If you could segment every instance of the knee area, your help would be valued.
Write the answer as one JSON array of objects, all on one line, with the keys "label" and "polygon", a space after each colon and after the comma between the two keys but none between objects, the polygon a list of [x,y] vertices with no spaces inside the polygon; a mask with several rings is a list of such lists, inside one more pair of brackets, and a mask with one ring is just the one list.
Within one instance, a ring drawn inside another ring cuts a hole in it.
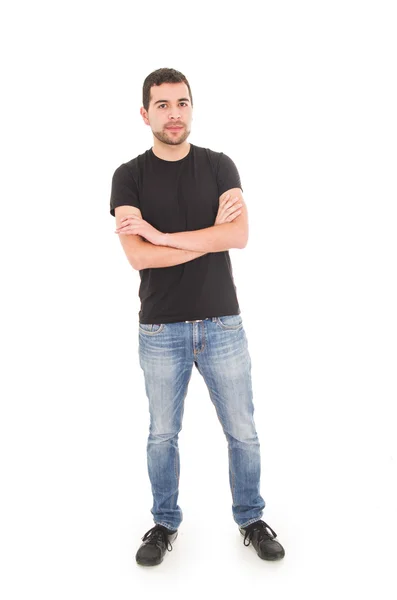
[{"label": "knee area", "polygon": [[259,446],[259,439],[256,431],[239,430],[235,431],[225,432],[226,438],[229,443],[235,446],[239,446],[243,448],[249,445],[255,445]]},{"label": "knee area", "polygon": [[176,442],[178,438],[179,431],[164,432],[158,431],[150,431],[148,439],[148,442],[156,444],[161,444],[169,442]]}]

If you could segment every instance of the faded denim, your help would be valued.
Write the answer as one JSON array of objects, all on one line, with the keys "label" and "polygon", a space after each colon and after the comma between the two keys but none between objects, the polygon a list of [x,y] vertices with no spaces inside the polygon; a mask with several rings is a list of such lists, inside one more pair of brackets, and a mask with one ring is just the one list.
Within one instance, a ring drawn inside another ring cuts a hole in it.
[{"label": "faded denim", "polygon": [[254,410],[251,377],[251,362],[241,314],[209,318],[197,321],[158,324],[139,324],[139,362],[144,373],[146,393],[149,401],[150,423],[147,447],[147,463],[153,498],[152,514],[155,522],[172,530],[178,529],[184,515],[178,503],[180,467],[178,435],[181,430],[185,399],[194,364],[204,379],[228,443],[229,479],[232,498],[232,513],[235,523],[243,527],[262,518],[265,502],[260,493],[260,446],[253,416]]}]

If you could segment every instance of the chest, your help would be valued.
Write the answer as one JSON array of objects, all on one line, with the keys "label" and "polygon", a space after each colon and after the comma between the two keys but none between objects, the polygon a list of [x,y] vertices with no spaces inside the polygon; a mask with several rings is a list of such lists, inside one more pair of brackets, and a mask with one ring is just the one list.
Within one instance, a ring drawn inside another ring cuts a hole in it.
[{"label": "chest", "polygon": [[205,228],[214,225],[219,205],[218,188],[215,176],[210,166],[189,163],[174,165],[169,168],[147,170],[141,178],[140,203],[143,218],[161,231],[171,233],[181,231],[190,231]]}]

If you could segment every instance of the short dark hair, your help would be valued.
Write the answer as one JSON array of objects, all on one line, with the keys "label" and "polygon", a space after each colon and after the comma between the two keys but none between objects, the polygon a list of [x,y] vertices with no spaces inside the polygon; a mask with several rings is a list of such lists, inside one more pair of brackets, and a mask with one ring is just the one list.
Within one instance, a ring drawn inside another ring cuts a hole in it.
[{"label": "short dark hair", "polygon": [[168,68],[161,68],[149,74],[144,81],[143,88],[143,105],[146,111],[148,111],[151,94],[151,87],[155,85],[160,85],[163,83],[176,83],[183,82],[187,85],[192,106],[193,108],[193,101],[190,86],[186,77],[180,72],[174,69]]}]

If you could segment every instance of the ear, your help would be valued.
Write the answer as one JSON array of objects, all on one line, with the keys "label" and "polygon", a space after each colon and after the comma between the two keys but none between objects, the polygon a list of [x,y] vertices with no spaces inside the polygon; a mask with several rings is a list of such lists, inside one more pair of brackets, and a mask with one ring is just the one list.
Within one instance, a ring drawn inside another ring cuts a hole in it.
[{"label": "ear", "polygon": [[141,107],[140,109],[140,113],[143,119],[145,124],[148,125],[149,125],[149,121],[148,119],[147,112],[144,107]]}]

